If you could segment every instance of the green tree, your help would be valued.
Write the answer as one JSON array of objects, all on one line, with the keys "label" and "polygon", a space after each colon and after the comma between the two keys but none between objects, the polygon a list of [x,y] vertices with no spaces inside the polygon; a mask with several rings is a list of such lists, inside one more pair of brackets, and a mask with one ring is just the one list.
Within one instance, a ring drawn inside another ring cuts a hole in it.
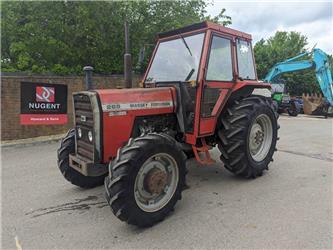
[{"label": "green tree", "polygon": [[61,74],[81,73],[83,65],[92,65],[97,73],[122,73],[123,69],[124,37],[124,30],[123,25],[125,20],[129,21],[133,61],[134,67],[138,59],[138,54],[142,47],[146,47],[146,56],[151,53],[155,41],[156,33],[165,31],[204,20],[209,20],[227,25],[231,23],[231,18],[225,15],[225,9],[216,17],[207,16],[205,9],[209,3],[202,0],[184,0],[182,1],[111,1],[107,2],[101,1],[64,1],[60,2],[52,1],[33,1],[7,1],[1,3],[1,40],[2,44],[1,53],[2,71],[17,71],[50,72]]},{"label": "green tree", "polygon": [[[269,71],[276,63],[281,62],[287,59],[295,56],[306,51],[305,47],[307,44],[307,37],[297,32],[293,32],[278,31],[271,37],[266,40],[262,39],[255,44],[254,49],[257,67],[257,70],[259,79],[263,79]],[[313,69],[309,69],[299,72],[289,73],[283,74],[279,80],[283,79],[286,82],[287,88],[291,95],[302,95],[302,93],[320,93],[320,88],[317,82],[314,70]]]},{"label": "green tree", "polygon": [[220,24],[224,26],[227,26],[232,24],[232,20],[230,16],[228,16],[225,14],[226,10],[227,9],[223,8],[222,9],[218,15],[213,17],[210,15],[206,15],[204,19],[211,22],[216,22],[214,23]]}]

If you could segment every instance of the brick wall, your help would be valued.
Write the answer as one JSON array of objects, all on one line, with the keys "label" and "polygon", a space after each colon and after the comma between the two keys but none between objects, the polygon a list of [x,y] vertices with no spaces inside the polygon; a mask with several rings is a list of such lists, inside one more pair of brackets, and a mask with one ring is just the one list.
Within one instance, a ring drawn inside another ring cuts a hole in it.
[{"label": "brick wall", "polygon": [[[22,139],[34,137],[52,135],[64,133],[73,125],[72,109],[72,93],[78,91],[85,89],[84,80],[84,76],[68,76],[64,77],[58,76],[1,76],[1,140],[7,140]],[[64,84],[68,86],[68,102],[67,106],[68,114],[68,123],[64,125],[20,125],[20,86],[21,82],[37,82],[57,84]],[[124,83],[123,76],[117,75],[113,76],[93,76],[93,82],[96,89],[124,87]],[[133,79],[133,86],[137,86],[140,77],[136,76]]]}]

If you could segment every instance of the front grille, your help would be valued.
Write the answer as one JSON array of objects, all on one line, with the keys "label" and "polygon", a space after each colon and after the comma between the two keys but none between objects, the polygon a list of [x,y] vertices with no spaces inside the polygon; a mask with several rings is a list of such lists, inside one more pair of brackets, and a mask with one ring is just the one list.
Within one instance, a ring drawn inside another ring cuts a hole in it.
[{"label": "front grille", "polygon": [[90,130],[93,134],[93,138],[95,138],[94,131],[94,122],[93,111],[90,96],[83,94],[76,94],[73,96],[74,104],[75,122],[76,128],[76,132],[80,128],[82,132],[82,136],[80,139],[77,132],[76,137],[76,152],[79,157],[87,161],[93,162],[94,160],[95,149],[94,142],[90,142],[88,138],[88,133]]}]

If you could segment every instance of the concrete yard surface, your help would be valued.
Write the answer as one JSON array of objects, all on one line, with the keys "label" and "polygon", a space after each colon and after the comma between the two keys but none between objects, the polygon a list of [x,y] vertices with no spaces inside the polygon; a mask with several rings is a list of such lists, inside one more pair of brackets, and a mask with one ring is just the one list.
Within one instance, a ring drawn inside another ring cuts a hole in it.
[{"label": "concrete yard surface", "polygon": [[[162,222],[150,228],[140,229],[126,224],[118,220],[112,213],[104,198],[104,186],[86,190],[73,186],[64,179],[57,167],[56,158],[57,143],[37,145],[7,147],[2,149],[2,249],[16,249],[18,244],[24,249],[100,249],[104,248],[117,249],[137,248],[142,249],[236,249],[332,249],[332,177],[333,157],[332,144],[333,120],[303,116],[291,117],[283,115],[280,119],[281,128],[279,134],[278,150],[274,156],[274,160],[263,176],[256,179],[246,180],[234,176],[227,171],[219,161],[211,166],[201,166],[192,159],[187,162],[189,173],[187,177],[189,188],[183,192],[183,199],[177,203],[175,210]],[[219,151],[214,148],[213,153],[214,159],[219,159]]]}]

